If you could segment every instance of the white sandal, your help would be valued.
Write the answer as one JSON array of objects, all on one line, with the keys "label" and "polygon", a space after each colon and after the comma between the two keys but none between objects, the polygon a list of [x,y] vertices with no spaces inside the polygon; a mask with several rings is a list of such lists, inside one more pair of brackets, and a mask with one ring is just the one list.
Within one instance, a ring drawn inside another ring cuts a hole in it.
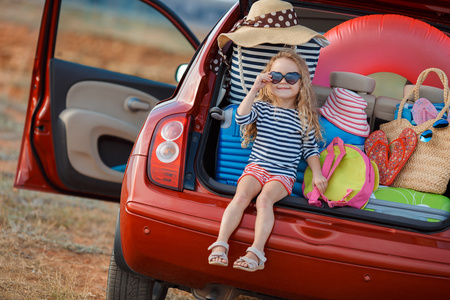
[{"label": "white sandal", "polygon": [[[218,252],[213,252],[209,255],[208,260],[209,264],[213,265],[222,266],[228,266],[228,260],[227,253],[228,255],[229,245],[226,243],[221,241],[217,241],[208,247],[208,250],[212,250],[216,247],[220,246],[225,248],[226,250],[225,252],[221,252],[217,251]],[[211,260],[215,258],[219,258],[218,259],[213,261]],[[226,260],[226,263],[223,263],[222,260]]]},{"label": "white sandal", "polygon": [[[264,264],[267,260],[264,253],[253,247],[249,247],[246,251],[247,252],[251,252],[255,254],[258,258],[259,262],[245,256],[240,257],[238,260],[234,263],[233,268],[251,272],[264,269]],[[249,266],[245,267],[239,265],[236,265],[237,262],[244,262]]]}]

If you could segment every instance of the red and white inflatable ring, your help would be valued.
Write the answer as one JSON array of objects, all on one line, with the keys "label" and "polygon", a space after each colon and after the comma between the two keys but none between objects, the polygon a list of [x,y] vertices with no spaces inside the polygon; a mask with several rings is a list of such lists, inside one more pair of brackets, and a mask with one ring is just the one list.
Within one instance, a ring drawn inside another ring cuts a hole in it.
[{"label": "red and white inflatable ring", "polygon": [[[403,76],[414,84],[423,70],[433,67],[441,69],[450,77],[450,38],[438,29],[424,22],[408,17],[397,15],[371,15],[357,18],[347,21],[333,28],[325,34],[331,44],[321,50],[320,56],[313,83],[324,86],[329,86],[329,76],[332,71],[345,71],[368,75],[379,72],[391,72]],[[442,83],[435,74],[431,74],[423,84],[442,88]]]}]

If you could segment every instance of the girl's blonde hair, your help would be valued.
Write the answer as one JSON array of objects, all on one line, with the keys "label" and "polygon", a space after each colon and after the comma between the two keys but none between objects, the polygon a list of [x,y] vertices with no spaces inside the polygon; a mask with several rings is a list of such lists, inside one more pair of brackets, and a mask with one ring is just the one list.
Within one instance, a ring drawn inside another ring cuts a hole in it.
[{"label": "girl's blonde hair", "polygon": [[[295,102],[295,105],[299,112],[298,114],[303,127],[302,135],[306,135],[311,129],[315,129],[315,139],[319,141],[323,140],[319,123],[316,96],[313,89],[307,64],[293,49],[287,48],[282,50],[269,61],[262,73],[265,73],[270,71],[274,62],[280,58],[287,58],[292,60],[298,67],[301,78],[301,85],[299,93]],[[257,132],[256,127],[256,122],[241,127],[241,134],[243,138],[242,147],[246,148],[251,143],[255,140]],[[260,90],[256,100],[264,101],[277,106],[278,99],[271,91],[268,84]]]}]

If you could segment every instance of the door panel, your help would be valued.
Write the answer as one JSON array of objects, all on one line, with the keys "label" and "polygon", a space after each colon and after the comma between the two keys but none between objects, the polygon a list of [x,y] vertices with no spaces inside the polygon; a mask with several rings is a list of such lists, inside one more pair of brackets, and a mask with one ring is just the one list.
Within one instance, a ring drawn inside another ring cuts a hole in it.
[{"label": "door panel", "polygon": [[[66,141],[69,161],[76,171],[84,175],[102,180],[120,183],[122,179],[123,166],[126,162],[129,153],[119,153],[115,156],[111,155],[114,159],[108,163],[106,157],[109,152],[115,152],[116,148],[123,147],[130,149],[149,111],[156,105],[159,100],[152,96],[136,89],[117,84],[108,83],[99,81],[86,80],[75,84],[68,90],[66,109],[61,112],[58,121],[63,123],[59,128],[66,128]],[[107,141],[109,141],[109,146],[100,147]]]},{"label": "door panel", "polygon": [[107,115],[80,109],[66,109],[61,113],[60,118],[62,125],[58,128],[65,128],[66,132],[66,140],[68,155],[68,160],[75,170],[84,175],[103,180],[120,183],[122,179],[121,173],[113,169],[114,166],[108,167],[103,161],[100,154],[98,145],[102,137],[114,137],[132,143],[134,138],[138,135],[138,128],[120,120],[112,118]]},{"label": "door panel", "polygon": [[180,21],[152,2],[107,0],[99,2],[84,0],[46,0],[32,84],[36,92],[40,91],[40,96],[31,94],[15,186],[106,199],[119,199],[124,169],[135,140],[149,112],[159,101],[171,97],[176,88],[175,75],[178,65],[189,61],[198,45],[198,41]]},{"label": "door panel", "polygon": [[173,93],[175,87],[172,85],[143,79],[136,77],[72,63],[52,58],[50,65],[51,89],[50,96],[51,100],[52,124],[58,125],[53,128],[53,137],[55,152],[55,163],[58,175],[62,183],[70,189],[87,193],[98,191],[103,191],[106,196],[115,197],[120,191],[124,168],[138,133],[150,110],[162,99],[170,97]]}]

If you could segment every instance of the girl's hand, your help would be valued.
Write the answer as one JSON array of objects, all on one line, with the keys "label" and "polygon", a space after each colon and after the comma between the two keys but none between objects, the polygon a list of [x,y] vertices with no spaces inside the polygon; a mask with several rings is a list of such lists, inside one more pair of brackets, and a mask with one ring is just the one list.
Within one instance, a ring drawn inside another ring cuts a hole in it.
[{"label": "girl's hand", "polygon": [[237,114],[241,115],[245,115],[250,113],[251,111],[252,105],[260,89],[265,86],[272,81],[272,76],[267,73],[262,73],[257,76],[257,77],[251,89],[240,104],[237,110]]},{"label": "girl's hand", "polygon": [[310,167],[312,171],[312,187],[317,186],[317,187],[321,193],[324,193],[328,185],[328,181],[323,175],[321,170],[321,166],[319,158],[319,155],[312,155],[314,156],[310,156],[307,160],[307,162]]},{"label": "girl's hand", "polygon": [[312,183],[313,188],[315,186],[318,188],[321,193],[325,193],[326,189],[327,189],[328,181],[321,173],[315,174],[313,174]]},{"label": "girl's hand", "polygon": [[258,91],[272,81],[272,76],[268,73],[262,73],[257,76],[252,88]]}]

